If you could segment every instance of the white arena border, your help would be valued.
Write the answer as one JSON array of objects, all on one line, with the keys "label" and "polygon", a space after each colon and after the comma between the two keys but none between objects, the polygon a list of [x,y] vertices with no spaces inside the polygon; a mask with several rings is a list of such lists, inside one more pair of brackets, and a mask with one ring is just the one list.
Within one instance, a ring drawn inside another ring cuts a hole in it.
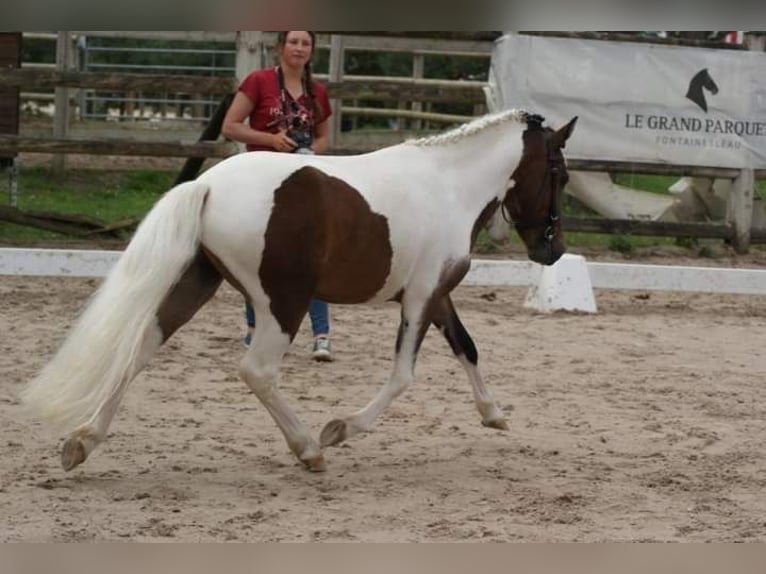
[{"label": "white arena border", "polygon": [[[766,295],[766,269],[673,266],[586,262],[593,288],[605,289],[650,290]],[[95,277],[104,277],[120,255],[121,251],[0,248],[0,275]],[[480,286],[532,286],[538,282],[541,267],[530,261],[519,261],[474,259],[469,273],[461,284]]]}]

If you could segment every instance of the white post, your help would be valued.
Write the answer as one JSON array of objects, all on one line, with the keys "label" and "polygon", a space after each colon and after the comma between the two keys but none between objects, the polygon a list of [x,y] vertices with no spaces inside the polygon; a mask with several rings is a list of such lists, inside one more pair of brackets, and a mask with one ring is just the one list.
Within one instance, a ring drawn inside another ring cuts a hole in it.
[{"label": "white post", "polygon": [[745,34],[744,42],[748,49],[752,51],[759,51],[761,52],[766,51],[766,34],[761,33],[757,34],[747,33],[749,34]]},{"label": "white post", "polygon": [[[237,31],[236,36],[236,48],[235,73],[239,84],[243,81],[248,74],[254,70],[265,68],[266,63],[264,39],[264,34],[260,31]],[[240,153],[246,150],[245,144],[237,142],[237,148]]]},{"label": "white post", "polygon": [[[329,71],[329,82],[342,82],[344,66],[344,57],[343,36],[336,34],[332,34],[330,42]],[[335,147],[338,143],[340,131],[342,111],[342,100],[338,99],[331,99],[330,103],[334,114],[331,116],[332,124],[330,127],[330,148]]]},{"label": "white post", "polygon": [[[732,184],[730,196],[729,212],[734,230],[734,237],[733,246],[738,253],[748,253],[753,217],[755,180],[753,169],[743,169]],[[766,36],[745,34],[745,44],[750,51],[763,51],[766,47]]]},{"label": "white post", "polygon": [[[55,90],[55,105],[53,129],[53,138],[66,138],[69,131],[69,117],[70,113],[69,98],[69,89],[64,87],[57,87]],[[62,72],[68,71],[70,63],[71,41],[71,33],[66,31],[58,32],[56,46],[56,67],[57,71]],[[66,155],[62,154],[55,154],[53,162],[53,170],[56,175],[62,175],[65,169]]]},{"label": "white post", "polygon": [[251,71],[264,68],[266,64],[265,59],[263,32],[259,31],[238,31],[236,37],[236,47],[237,53],[236,58],[235,71],[237,79],[241,82]]},{"label": "white post", "polygon": [[729,211],[734,231],[733,246],[738,253],[747,253],[749,249],[753,215],[755,179],[753,169],[743,169],[732,184],[730,196],[730,207]]},{"label": "white post", "polygon": [[587,264],[583,255],[565,254],[552,266],[537,266],[540,274],[537,283],[531,286],[525,298],[524,307],[530,308],[543,312],[550,312],[558,310],[577,311],[592,313],[597,312],[597,308]]}]

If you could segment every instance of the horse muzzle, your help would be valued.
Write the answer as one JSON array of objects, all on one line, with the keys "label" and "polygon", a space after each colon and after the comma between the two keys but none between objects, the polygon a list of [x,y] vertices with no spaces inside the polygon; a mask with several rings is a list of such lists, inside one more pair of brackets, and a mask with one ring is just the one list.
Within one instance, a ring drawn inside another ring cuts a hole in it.
[{"label": "horse muzzle", "polygon": [[546,241],[539,242],[534,248],[528,249],[528,255],[529,259],[542,265],[552,265],[565,253],[566,249],[562,242],[556,241]]}]

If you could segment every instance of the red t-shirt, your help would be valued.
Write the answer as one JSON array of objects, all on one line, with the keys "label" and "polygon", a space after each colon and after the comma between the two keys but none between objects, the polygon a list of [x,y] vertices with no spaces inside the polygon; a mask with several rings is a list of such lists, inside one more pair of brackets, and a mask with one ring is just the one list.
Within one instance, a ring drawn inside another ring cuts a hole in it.
[{"label": "red t-shirt", "polygon": [[[306,130],[316,135],[315,126],[325,121],[332,113],[325,86],[316,81],[312,82],[314,98],[321,112],[319,117],[314,113],[308,95],[304,92],[296,102],[286,89],[285,92],[286,102],[282,102],[277,67],[253,71],[240,83],[239,90],[253,101],[254,107],[249,117],[249,126],[255,130],[276,133],[281,129],[287,129],[289,136],[291,129]],[[254,144],[247,144],[246,149],[250,151],[273,151],[272,147]]]}]

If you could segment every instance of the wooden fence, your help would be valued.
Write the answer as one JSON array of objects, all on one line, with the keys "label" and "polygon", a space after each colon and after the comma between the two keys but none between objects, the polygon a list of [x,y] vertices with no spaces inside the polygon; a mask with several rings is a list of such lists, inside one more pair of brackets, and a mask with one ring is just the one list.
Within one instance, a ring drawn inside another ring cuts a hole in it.
[{"label": "wooden fence", "polygon": [[[366,108],[342,107],[343,113],[376,114],[456,123],[468,117],[423,112],[422,104],[441,102],[459,103],[484,106],[483,82],[422,79],[422,57],[430,52],[489,57],[496,33],[453,33],[448,41],[423,33],[415,37],[401,33],[370,33],[366,36],[343,33],[320,36],[320,42],[330,49],[330,69],[327,75],[317,75],[326,85],[331,99],[339,106],[342,100],[378,100],[386,102],[415,102],[411,109],[387,109],[383,111]],[[61,58],[57,69],[16,69],[0,70],[0,88],[17,88],[23,90],[56,89],[58,102],[64,109],[69,105],[65,90],[86,88],[119,91],[191,92],[208,95],[228,94],[236,89],[237,79],[230,78],[172,75],[84,72],[69,70],[66,56]],[[15,135],[0,135],[0,156],[22,152],[62,154],[125,155],[200,158],[224,158],[235,152],[237,146],[228,142],[202,141],[193,142],[128,140],[124,138],[69,138],[65,121],[57,120],[53,138]],[[751,242],[766,242],[766,230],[744,231],[733,224],[680,223],[676,224],[650,221],[566,218],[565,228],[575,231],[645,235],[705,237],[724,239],[731,242],[741,251],[746,251]],[[349,49],[406,51],[413,53],[413,78],[389,78],[346,75],[342,74],[344,51]],[[707,167],[584,161],[569,162],[572,170],[640,173],[735,179],[740,176],[738,170]],[[244,71],[265,65],[268,59],[267,46],[274,42],[268,33],[251,32],[238,35],[238,69]],[[395,142],[402,135],[394,133],[384,140],[346,145],[336,123],[331,153],[342,154],[363,152]],[[231,37],[224,33],[107,32],[111,36],[137,37],[204,34],[206,39]],[[766,170],[756,170],[755,179],[766,179]],[[62,51],[69,42],[68,37],[58,42]],[[672,39],[663,43],[680,43]]]}]

